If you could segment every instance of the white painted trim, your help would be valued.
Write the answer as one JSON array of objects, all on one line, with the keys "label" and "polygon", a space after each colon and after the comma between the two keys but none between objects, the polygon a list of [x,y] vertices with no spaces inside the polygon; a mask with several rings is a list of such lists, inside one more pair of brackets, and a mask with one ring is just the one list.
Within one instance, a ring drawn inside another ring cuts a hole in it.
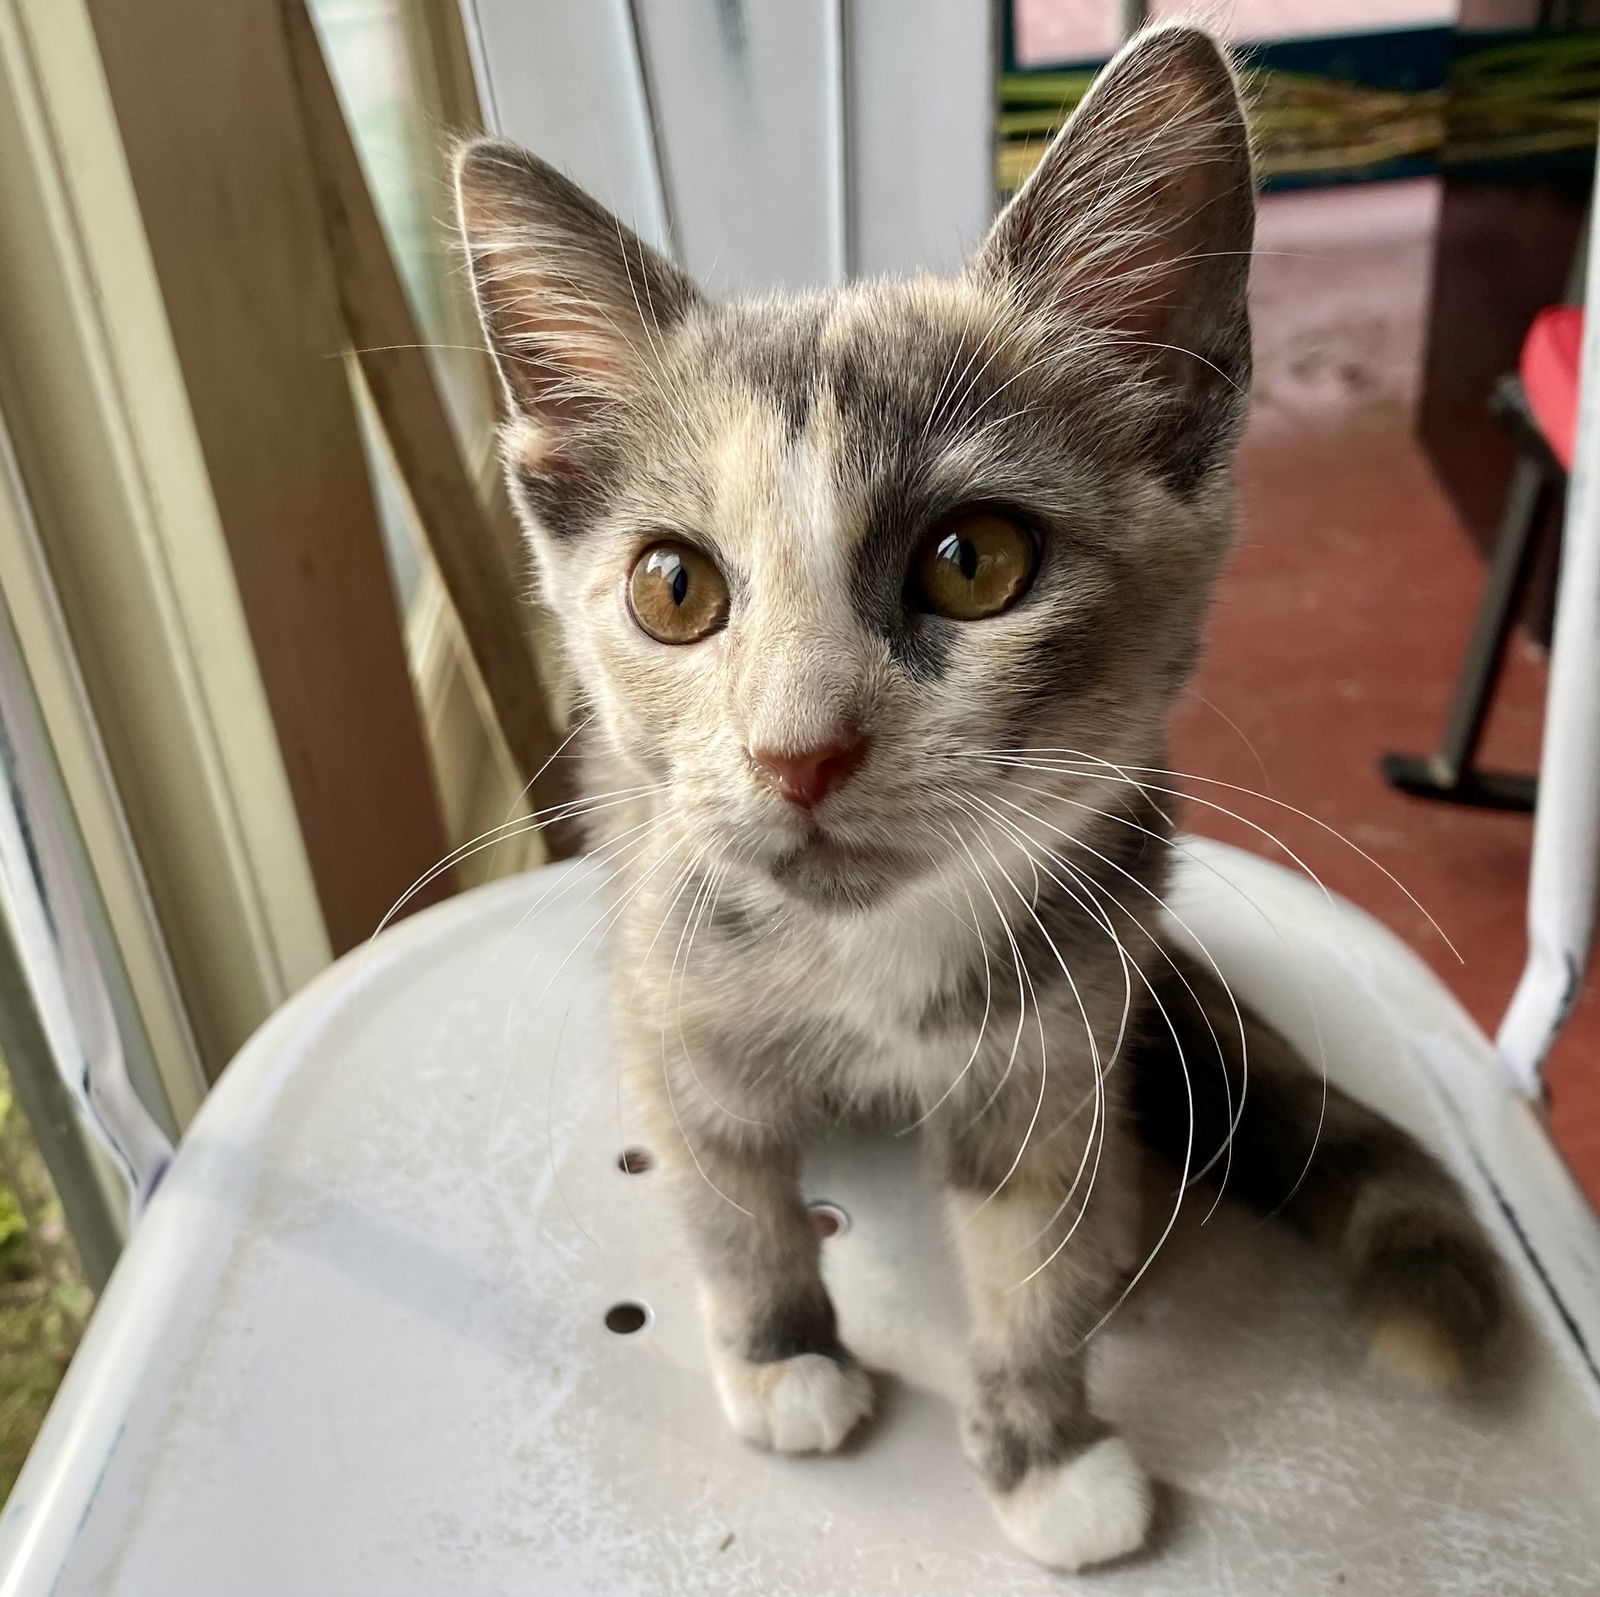
[{"label": "white painted trim", "polygon": [[685,269],[715,294],[760,292],[776,287],[796,290],[843,280],[842,18],[835,0],[805,5],[721,5],[702,0],[650,0],[637,6],[642,59],[658,137],[656,154],[669,176],[676,240]]},{"label": "white painted trim", "polygon": [[49,731],[52,752],[95,879],[172,1124],[180,1129],[190,1121],[206,1091],[206,1080],[148,888],[59,606],[7,443],[0,481],[0,573],[20,652]]},{"label": "white painted trim", "polygon": [[958,270],[982,238],[996,210],[994,163],[998,45],[995,14],[987,0],[949,0],[931,7],[918,0],[841,0],[848,33],[843,56],[849,85],[845,100],[848,160],[844,199],[848,210],[853,275],[907,275]]},{"label": "white painted trim", "polygon": [[632,226],[647,242],[670,252],[672,242],[628,0],[467,0],[466,20],[480,74],[480,93],[490,126],[560,168]]},{"label": "white painted trim", "polygon": [[0,192],[7,228],[7,260],[0,272],[0,342],[18,455],[81,661],[206,1064],[216,1070],[259,1020],[328,961],[328,941],[103,76],[85,0],[0,0]]},{"label": "white painted trim", "polygon": [[[7,611],[0,619],[0,716],[5,793],[0,806],[0,914],[8,929],[7,941],[36,1018],[42,1047],[34,1057],[13,1064],[53,1069],[79,1117],[114,1164],[130,1198],[130,1215],[136,1219],[170,1163],[173,1146],[133,1082],[134,1069],[142,1064],[147,1084],[151,1075],[146,1040],[131,1007],[121,961],[108,936],[103,901],[91,874],[38,702]],[[9,449],[0,438],[5,476],[15,481]]]},{"label": "white painted trim", "polygon": [[955,270],[980,239],[994,212],[996,17],[989,0],[818,0],[805,6],[723,5],[707,0],[592,0],[581,7],[540,0],[460,0],[485,104],[497,129],[560,167],[715,292],[746,292],[842,283],[852,276]]}]

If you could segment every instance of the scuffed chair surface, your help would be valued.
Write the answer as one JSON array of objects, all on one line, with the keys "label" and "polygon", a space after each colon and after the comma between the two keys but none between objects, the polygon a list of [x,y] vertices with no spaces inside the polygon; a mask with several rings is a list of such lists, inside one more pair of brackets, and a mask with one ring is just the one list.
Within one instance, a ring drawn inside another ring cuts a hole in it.
[{"label": "scuffed chair surface", "polygon": [[[1094,1396],[1167,1485],[1156,1544],[1143,1558],[1066,1582],[1008,1550],[959,1454],[952,1401],[962,1379],[960,1301],[912,1137],[822,1149],[808,1183],[839,1227],[824,1248],[847,1339],[886,1382],[882,1417],[840,1457],[792,1459],[757,1454],[730,1436],[714,1404],[680,1245],[619,1085],[607,1031],[598,873],[581,863],[479,891],[406,923],[319,979],[250,1042],[206,1106],[116,1276],[0,1530],[0,1595],[412,1597],[759,1593],[768,1596],[1094,1592],[1101,1597],[1593,1596],[1600,1567],[1600,1431],[1594,1374],[1492,1204],[1488,1216],[1520,1276],[1532,1326],[1518,1390],[1491,1404],[1463,1405],[1402,1392],[1364,1367],[1361,1340],[1319,1265],[1295,1238],[1193,1191],[1165,1250],[1097,1343]],[[1420,1131],[1484,1199],[1484,1177],[1437,1082],[1452,1073],[1493,1076],[1489,1047],[1431,975],[1372,922],[1271,865],[1197,844],[1180,907],[1241,990],[1312,1050],[1320,1026],[1332,1075]]]}]

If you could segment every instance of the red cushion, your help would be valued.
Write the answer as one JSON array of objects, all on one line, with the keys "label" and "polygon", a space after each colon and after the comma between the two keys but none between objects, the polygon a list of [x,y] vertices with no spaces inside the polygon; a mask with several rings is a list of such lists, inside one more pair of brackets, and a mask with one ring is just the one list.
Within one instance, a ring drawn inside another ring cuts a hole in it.
[{"label": "red cushion", "polygon": [[1545,308],[1535,318],[1523,344],[1520,362],[1520,376],[1532,414],[1553,452],[1567,470],[1571,470],[1577,421],[1580,362],[1584,316],[1582,307],[1563,305]]}]

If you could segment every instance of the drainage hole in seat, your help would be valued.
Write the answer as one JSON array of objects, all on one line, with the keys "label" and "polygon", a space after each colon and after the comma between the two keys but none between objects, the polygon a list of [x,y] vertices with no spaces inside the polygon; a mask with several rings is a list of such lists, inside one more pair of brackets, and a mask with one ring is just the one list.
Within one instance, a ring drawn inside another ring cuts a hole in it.
[{"label": "drainage hole in seat", "polygon": [[625,1174],[634,1175],[643,1174],[652,1168],[654,1160],[651,1153],[647,1148],[635,1146],[625,1149],[616,1159],[617,1168]]},{"label": "drainage hole in seat", "polygon": [[607,1329],[617,1335],[631,1335],[645,1328],[650,1320],[650,1311],[646,1306],[637,1302],[625,1301],[610,1306],[604,1317],[604,1323]]},{"label": "drainage hole in seat", "polygon": [[825,1201],[817,1201],[809,1205],[813,1226],[818,1235],[825,1239],[843,1234],[849,1229],[850,1221],[848,1214],[838,1205]]}]

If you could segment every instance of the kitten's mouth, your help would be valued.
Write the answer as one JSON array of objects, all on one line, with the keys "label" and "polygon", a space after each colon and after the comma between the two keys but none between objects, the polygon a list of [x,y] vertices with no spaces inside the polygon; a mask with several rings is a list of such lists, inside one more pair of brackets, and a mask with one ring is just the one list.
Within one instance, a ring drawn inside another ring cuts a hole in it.
[{"label": "kitten's mouth", "polygon": [[771,863],[771,875],[777,883],[808,901],[830,906],[861,908],[875,901],[887,890],[918,872],[923,863],[918,856],[898,848],[851,842],[817,828]]}]

